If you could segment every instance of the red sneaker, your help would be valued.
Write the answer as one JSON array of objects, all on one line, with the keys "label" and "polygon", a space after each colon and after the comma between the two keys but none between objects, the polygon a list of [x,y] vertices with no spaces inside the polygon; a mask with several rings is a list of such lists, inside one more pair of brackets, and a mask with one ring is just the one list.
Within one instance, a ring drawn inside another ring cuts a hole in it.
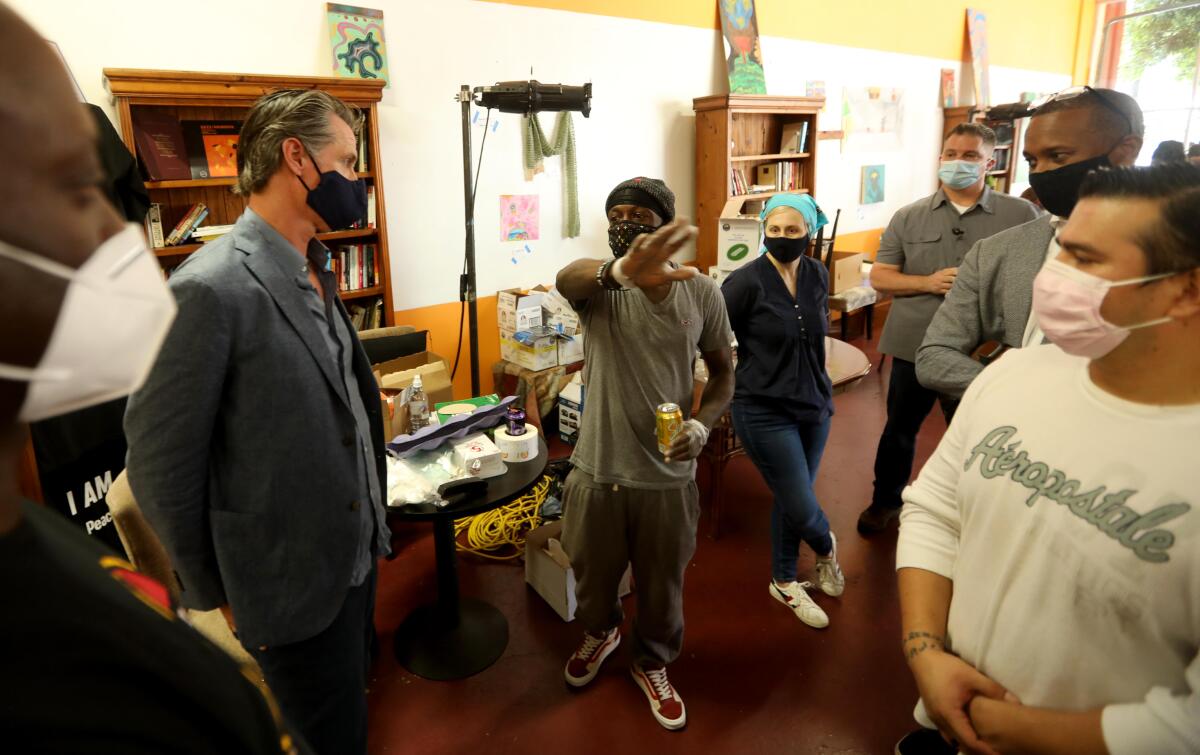
[{"label": "red sneaker", "polygon": [[564,671],[564,677],[567,683],[575,687],[582,687],[593,681],[605,659],[619,646],[620,640],[619,627],[615,627],[603,635],[597,636],[585,631],[583,642],[568,661]]},{"label": "red sneaker", "polygon": [[652,712],[660,724],[668,730],[679,730],[687,724],[685,704],[668,680],[665,668],[648,669],[635,664],[631,667],[631,676],[649,700]]}]

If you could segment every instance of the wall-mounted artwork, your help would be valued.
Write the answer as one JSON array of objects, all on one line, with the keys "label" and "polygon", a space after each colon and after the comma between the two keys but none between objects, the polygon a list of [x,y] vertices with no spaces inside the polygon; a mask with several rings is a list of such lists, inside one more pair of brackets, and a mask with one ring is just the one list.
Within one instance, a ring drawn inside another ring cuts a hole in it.
[{"label": "wall-mounted artwork", "polygon": [[941,69],[941,106],[944,108],[952,108],[957,106],[957,96],[956,73],[955,69]]},{"label": "wall-mounted artwork", "polygon": [[862,179],[860,201],[862,205],[881,203],[885,198],[885,165],[878,165],[862,166]]},{"label": "wall-mounted artwork", "polygon": [[903,90],[898,88],[876,87],[847,87],[844,91],[842,106],[843,131],[848,144],[852,149],[867,150],[900,149],[903,113]]},{"label": "wall-mounted artwork", "polygon": [[539,239],[539,195],[500,195],[500,227],[501,241],[527,241]]},{"label": "wall-mounted artwork", "polygon": [[986,16],[981,10],[969,8],[966,11],[967,34],[970,50],[970,60],[974,87],[975,105],[986,106],[990,104],[990,92],[989,59],[986,26]]},{"label": "wall-mounted artwork", "polygon": [[767,94],[754,4],[754,0],[718,0],[718,4],[725,49],[730,93]]},{"label": "wall-mounted artwork", "polygon": [[327,21],[330,32],[334,73],[339,77],[350,78],[388,80],[387,60],[383,22],[383,14],[381,10],[331,3],[327,3]]}]

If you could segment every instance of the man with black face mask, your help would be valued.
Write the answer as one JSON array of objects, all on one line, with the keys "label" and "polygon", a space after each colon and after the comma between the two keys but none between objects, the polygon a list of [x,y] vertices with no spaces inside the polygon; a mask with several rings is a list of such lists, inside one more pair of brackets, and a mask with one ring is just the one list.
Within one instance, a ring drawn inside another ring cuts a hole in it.
[{"label": "man with black face mask", "polygon": [[383,435],[377,384],[327,268],[328,252],[314,234],[344,227],[365,215],[365,193],[354,171],[359,114],[331,95],[319,91],[283,90],[262,97],[249,110],[240,135],[238,190],[250,203],[231,232],[190,257],[172,276],[169,284],[178,302],[179,314],[145,386],[130,399],[126,417],[129,486],[164,543],[180,580],[184,604],[201,610],[221,608],[243,645],[255,657],[284,712],[319,753],[365,753],[367,724],[365,692],[375,590],[376,559],[390,550],[386,521]]},{"label": "man with black face mask", "polygon": [[[696,229],[674,218],[674,195],[661,180],[638,177],[617,185],[606,201],[612,259],[580,259],[558,272],[557,288],[579,313],[584,324],[586,401],[572,471],[565,484],[563,544],[575,570],[579,618],[586,636],[563,670],[567,683],[576,688],[589,684],[619,643],[623,615],[617,589],[627,564],[632,564],[638,605],[631,675],[647,698],[656,720],[668,730],[686,725],[685,704],[667,679],[666,666],[680,655],[683,637],[682,591],[684,571],[694,551],[699,510],[694,461],[731,398],[734,385],[731,355],[733,337],[720,291],[713,280],[668,260],[695,237]],[[656,410],[662,404],[674,404],[686,420],[676,424],[673,438],[656,438]],[[693,367],[699,349],[710,374],[698,411],[692,417]]]},{"label": "man with black face mask", "polygon": [[993,191],[986,185],[986,173],[994,163],[995,133],[985,125],[965,122],[952,129],[943,143],[938,174],[942,186],[932,196],[923,198],[897,211],[883,234],[871,274],[872,287],[895,297],[879,343],[880,352],[893,357],[887,395],[887,422],[879,440],[874,467],[875,478],[871,504],[859,515],[858,530],[864,534],[882,531],[898,514],[902,504],[900,494],[911,476],[918,432],[937,401],[949,422],[957,402],[922,386],[916,377],[915,356],[929,324],[954,282],[965,254],[976,241],[1037,218],[1037,210],[1026,200]]},{"label": "man with black face mask", "polygon": [[916,376],[924,387],[959,399],[984,365],[971,357],[984,343],[997,342],[1005,349],[1041,344],[1045,338],[1032,313],[1033,281],[1045,262],[1058,254],[1055,232],[1064,226],[1075,204],[1083,178],[1094,169],[1133,165],[1142,146],[1144,128],[1141,110],[1132,97],[1113,90],[1076,87],[1053,95],[1035,108],[1025,136],[1024,156],[1031,166],[1030,182],[1042,206],[1051,214],[978,242],[968,253],[959,269],[957,281],[931,322],[916,356]]}]

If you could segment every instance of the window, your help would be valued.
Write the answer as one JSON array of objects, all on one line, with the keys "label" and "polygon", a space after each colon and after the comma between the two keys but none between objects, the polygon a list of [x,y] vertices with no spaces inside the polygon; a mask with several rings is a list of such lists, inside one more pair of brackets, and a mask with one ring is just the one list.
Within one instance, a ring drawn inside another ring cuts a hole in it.
[{"label": "window", "polygon": [[1093,68],[1093,86],[1115,89],[1135,97],[1143,111],[1145,122],[1145,143],[1137,164],[1148,165],[1156,149],[1163,141],[1180,141],[1186,150],[1189,144],[1200,143],[1200,99],[1198,89],[1200,74],[1200,0],[1102,0],[1098,3],[1096,49]]}]

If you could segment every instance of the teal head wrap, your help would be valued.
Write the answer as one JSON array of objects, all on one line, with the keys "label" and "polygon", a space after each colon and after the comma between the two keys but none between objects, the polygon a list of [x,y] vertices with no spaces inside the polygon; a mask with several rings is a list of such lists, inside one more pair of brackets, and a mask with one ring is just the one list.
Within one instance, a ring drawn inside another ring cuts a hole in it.
[{"label": "teal head wrap", "polygon": [[828,223],[828,219],[810,195],[785,193],[772,196],[765,204],[764,208],[759,217],[760,223],[764,223],[769,215],[775,210],[781,207],[787,207],[797,210],[804,218],[808,231],[808,235],[815,238],[817,231]]}]

